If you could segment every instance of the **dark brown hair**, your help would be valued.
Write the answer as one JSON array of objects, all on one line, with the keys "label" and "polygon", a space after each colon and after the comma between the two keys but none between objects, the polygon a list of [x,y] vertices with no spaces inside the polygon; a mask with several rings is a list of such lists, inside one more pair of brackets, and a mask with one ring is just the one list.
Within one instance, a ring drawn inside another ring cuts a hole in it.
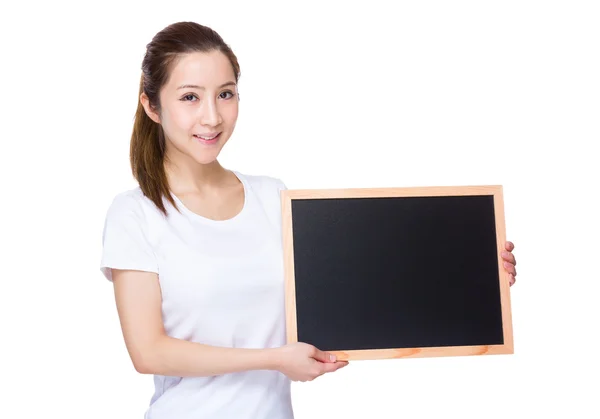
[{"label": "dark brown hair", "polygon": [[139,89],[138,100],[130,146],[130,161],[132,172],[145,196],[152,200],[161,212],[167,215],[162,198],[163,196],[177,209],[176,203],[171,195],[164,167],[165,151],[165,138],[162,126],[151,119],[146,113],[139,97],[143,92],[148,96],[150,105],[153,110],[160,112],[161,107],[159,95],[161,89],[168,80],[172,66],[175,60],[183,54],[194,52],[211,52],[216,50],[222,52],[229,60],[233,68],[237,83],[240,76],[240,69],[236,56],[218,33],[208,27],[192,22],[178,22],[168,26],[156,34],[146,48],[146,52],[142,62],[142,72]]}]

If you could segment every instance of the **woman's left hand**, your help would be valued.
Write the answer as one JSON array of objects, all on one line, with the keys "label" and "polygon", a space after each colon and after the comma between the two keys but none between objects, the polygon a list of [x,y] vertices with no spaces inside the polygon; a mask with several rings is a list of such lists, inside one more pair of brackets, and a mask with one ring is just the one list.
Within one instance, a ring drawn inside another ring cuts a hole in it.
[{"label": "woman's left hand", "polygon": [[505,248],[506,250],[501,253],[502,259],[504,260],[503,265],[505,269],[509,274],[509,283],[511,287],[515,283],[517,274],[516,269],[516,261],[515,257],[512,252],[514,249],[514,244],[508,240],[505,244]]}]

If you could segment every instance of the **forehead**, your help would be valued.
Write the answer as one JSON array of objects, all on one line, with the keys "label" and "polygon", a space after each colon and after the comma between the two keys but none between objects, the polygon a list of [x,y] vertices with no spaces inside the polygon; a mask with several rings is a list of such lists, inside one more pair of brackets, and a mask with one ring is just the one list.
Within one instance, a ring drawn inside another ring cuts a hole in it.
[{"label": "forehead", "polygon": [[235,81],[235,75],[231,64],[226,56],[221,51],[213,51],[209,52],[194,52],[181,55],[174,63],[172,67],[167,85],[174,88],[183,84],[194,84],[203,86],[207,88],[216,87],[230,81]]}]

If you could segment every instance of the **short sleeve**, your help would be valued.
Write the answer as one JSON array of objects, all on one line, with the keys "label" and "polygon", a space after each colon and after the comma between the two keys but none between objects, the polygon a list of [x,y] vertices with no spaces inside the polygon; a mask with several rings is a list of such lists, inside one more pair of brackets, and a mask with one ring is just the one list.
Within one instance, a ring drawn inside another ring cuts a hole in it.
[{"label": "short sleeve", "polygon": [[274,218],[278,233],[280,235],[282,234],[281,230],[282,226],[282,197],[281,193],[288,189],[286,184],[279,178],[275,178],[275,182],[277,190],[277,198],[276,202],[274,206]]},{"label": "short sleeve", "polygon": [[287,187],[285,183],[280,179],[275,178],[278,188],[278,192],[280,192],[284,190],[287,190]]},{"label": "short sleeve", "polygon": [[134,196],[125,194],[120,194],[113,200],[106,214],[102,237],[101,271],[108,280],[112,281],[112,268],[118,269],[137,270],[158,273],[158,266],[155,255],[147,235],[147,226],[141,206]]}]

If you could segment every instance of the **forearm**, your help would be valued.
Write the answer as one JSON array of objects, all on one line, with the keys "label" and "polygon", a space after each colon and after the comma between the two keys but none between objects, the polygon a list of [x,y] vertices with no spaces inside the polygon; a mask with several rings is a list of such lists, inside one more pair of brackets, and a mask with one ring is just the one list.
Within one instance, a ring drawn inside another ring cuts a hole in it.
[{"label": "forearm", "polygon": [[237,372],[253,370],[275,370],[277,366],[274,349],[250,349],[221,347],[211,346],[174,338],[167,336],[162,336],[146,349],[144,354],[137,359],[141,359],[136,368],[140,373],[173,376],[214,376]]}]

